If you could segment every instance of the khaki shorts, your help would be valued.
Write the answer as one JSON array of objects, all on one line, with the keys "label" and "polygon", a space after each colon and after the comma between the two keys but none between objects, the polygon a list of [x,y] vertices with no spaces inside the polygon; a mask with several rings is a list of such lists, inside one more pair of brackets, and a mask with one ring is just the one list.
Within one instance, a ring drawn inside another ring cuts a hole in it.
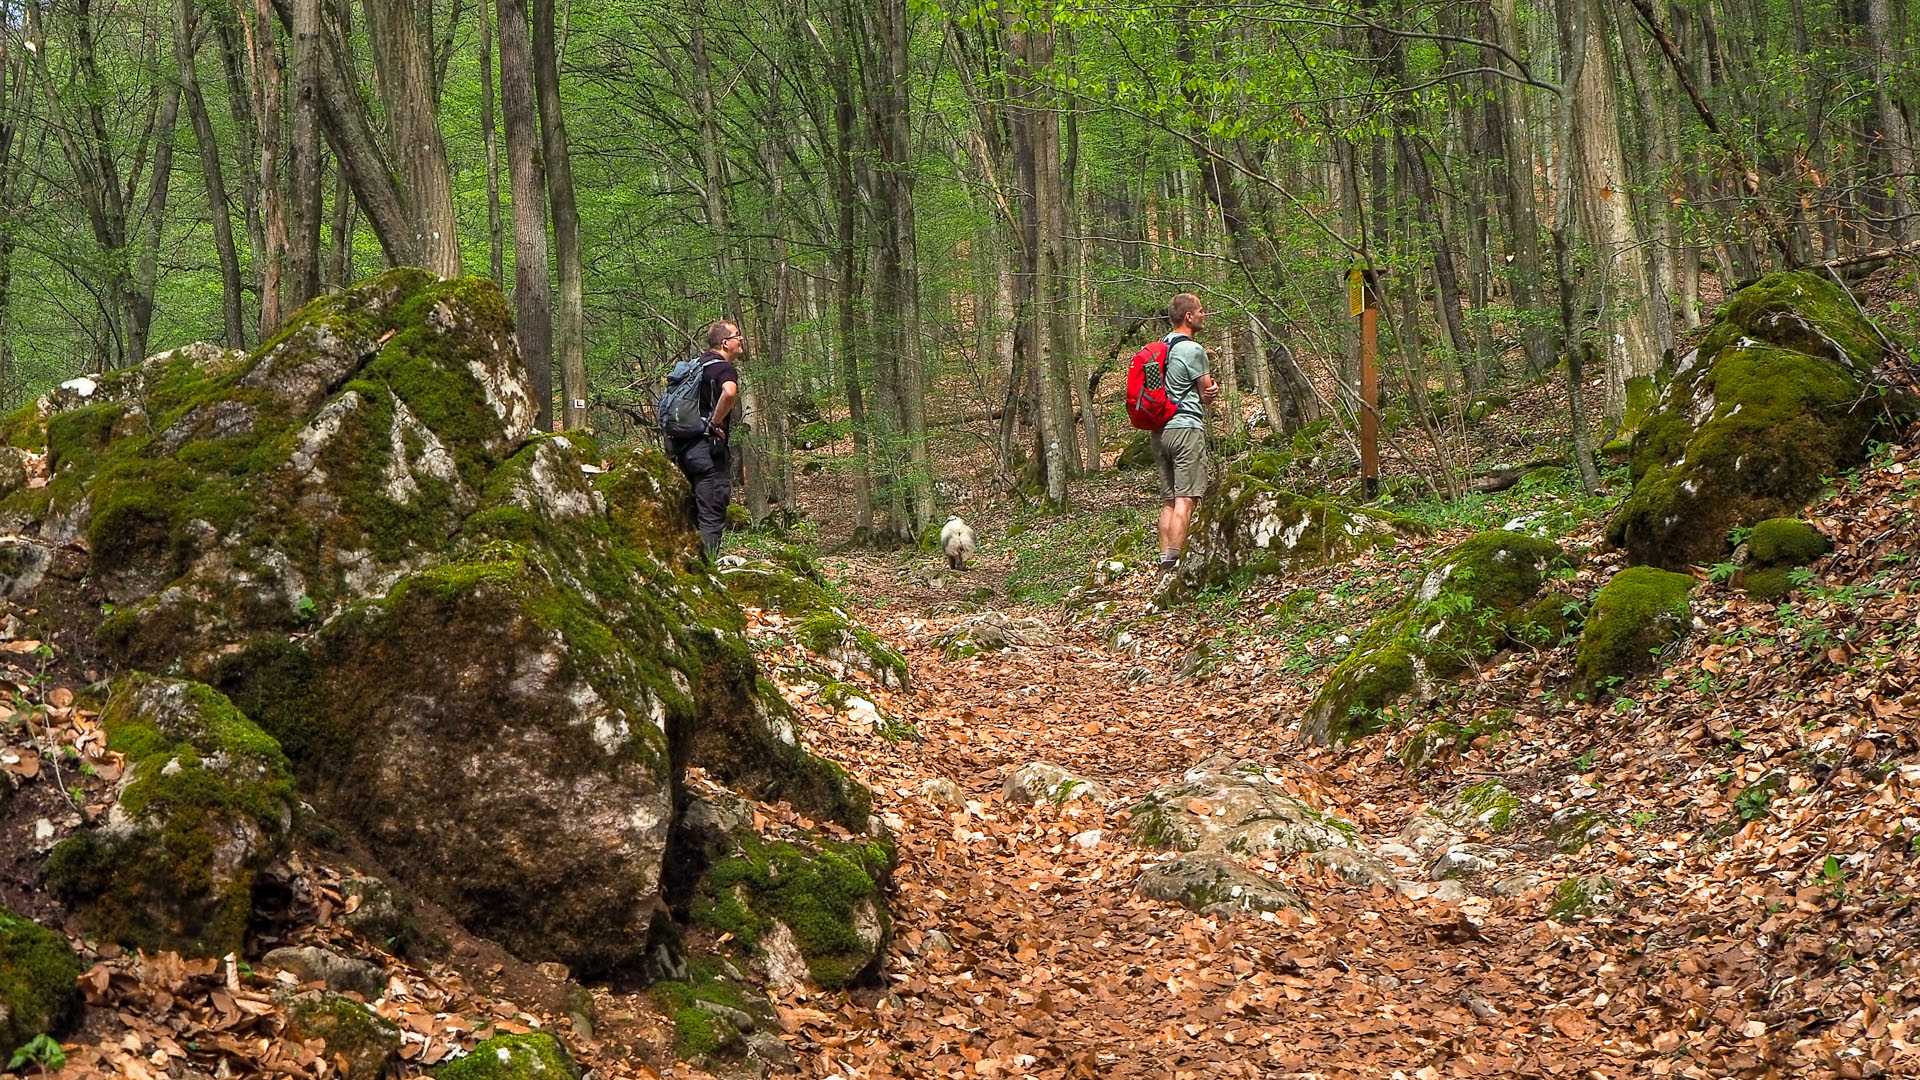
[{"label": "khaki shorts", "polygon": [[1199,498],[1203,496],[1210,480],[1210,467],[1207,455],[1204,429],[1194,427],[1162,428],[1152,434],[1153,456],[1158,469],[1160,493],[1163,500],[1181,497]]}]

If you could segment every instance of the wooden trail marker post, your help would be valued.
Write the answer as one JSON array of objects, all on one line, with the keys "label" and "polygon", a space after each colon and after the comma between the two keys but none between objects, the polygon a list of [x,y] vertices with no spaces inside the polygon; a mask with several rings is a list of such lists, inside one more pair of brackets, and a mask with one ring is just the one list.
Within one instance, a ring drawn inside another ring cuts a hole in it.
[{"label": "wooden trail marker post", "polygon": [[1365,498],[1370,501],[1377,497],[1379,488],[1377,327],[1378,311],[1374,296],[1372,275],[1361,268],[1349,269],[1348,282],[1350,313],[1361,319],[1360,388],[1361,409],[1360,424],[1361,471]]}]

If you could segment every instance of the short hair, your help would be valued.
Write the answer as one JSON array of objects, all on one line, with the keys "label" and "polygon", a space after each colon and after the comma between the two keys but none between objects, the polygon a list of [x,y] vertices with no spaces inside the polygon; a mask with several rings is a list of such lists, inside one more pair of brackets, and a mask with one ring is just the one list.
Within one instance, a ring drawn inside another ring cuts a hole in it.
[{"label": "short hair", "polygon": [[710,348],[717,348],[737,332],[737,326],[725,320],[719,320],[710,324],[706,331],[705,337],[706,345]]},{"label": "short hair", "polygon": [[1184,324],[1193,312],[1201,308],[1201,301],[1195,294],[1183,292],[1174,296],[1170,302],[1168,310],[1168,316],[1172,325],[1177,326]]}]

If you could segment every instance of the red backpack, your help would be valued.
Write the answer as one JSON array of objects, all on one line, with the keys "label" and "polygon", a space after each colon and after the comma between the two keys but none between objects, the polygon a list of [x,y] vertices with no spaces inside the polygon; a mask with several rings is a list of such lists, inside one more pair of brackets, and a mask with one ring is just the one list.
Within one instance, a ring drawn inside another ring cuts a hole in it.
[{"label": "red backpack", "polygon": [[1166,390],[1165,369],[1171,345],[1188,338],[1183,333],[1147,343],[1133,356],[1128,374],[1126,404],[1129,419],[1134,427],[1149,431],[1159,431],[1177,413],[1178,407]]}]

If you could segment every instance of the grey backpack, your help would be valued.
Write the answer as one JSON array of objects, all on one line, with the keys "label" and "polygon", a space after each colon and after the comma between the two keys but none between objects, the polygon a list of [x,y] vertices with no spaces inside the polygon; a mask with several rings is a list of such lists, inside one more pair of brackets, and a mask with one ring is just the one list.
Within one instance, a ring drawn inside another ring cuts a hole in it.
[{"label": "grey backpack", "polygon": [[702,380],[701,375],[708,363],[716,361],[702,357],[678,361],[666,377],[667,386],[658,403],[658,421],[661,432],[666,437],[689,438],[706,434],[707,421],[700,407],[699,399]]}]

